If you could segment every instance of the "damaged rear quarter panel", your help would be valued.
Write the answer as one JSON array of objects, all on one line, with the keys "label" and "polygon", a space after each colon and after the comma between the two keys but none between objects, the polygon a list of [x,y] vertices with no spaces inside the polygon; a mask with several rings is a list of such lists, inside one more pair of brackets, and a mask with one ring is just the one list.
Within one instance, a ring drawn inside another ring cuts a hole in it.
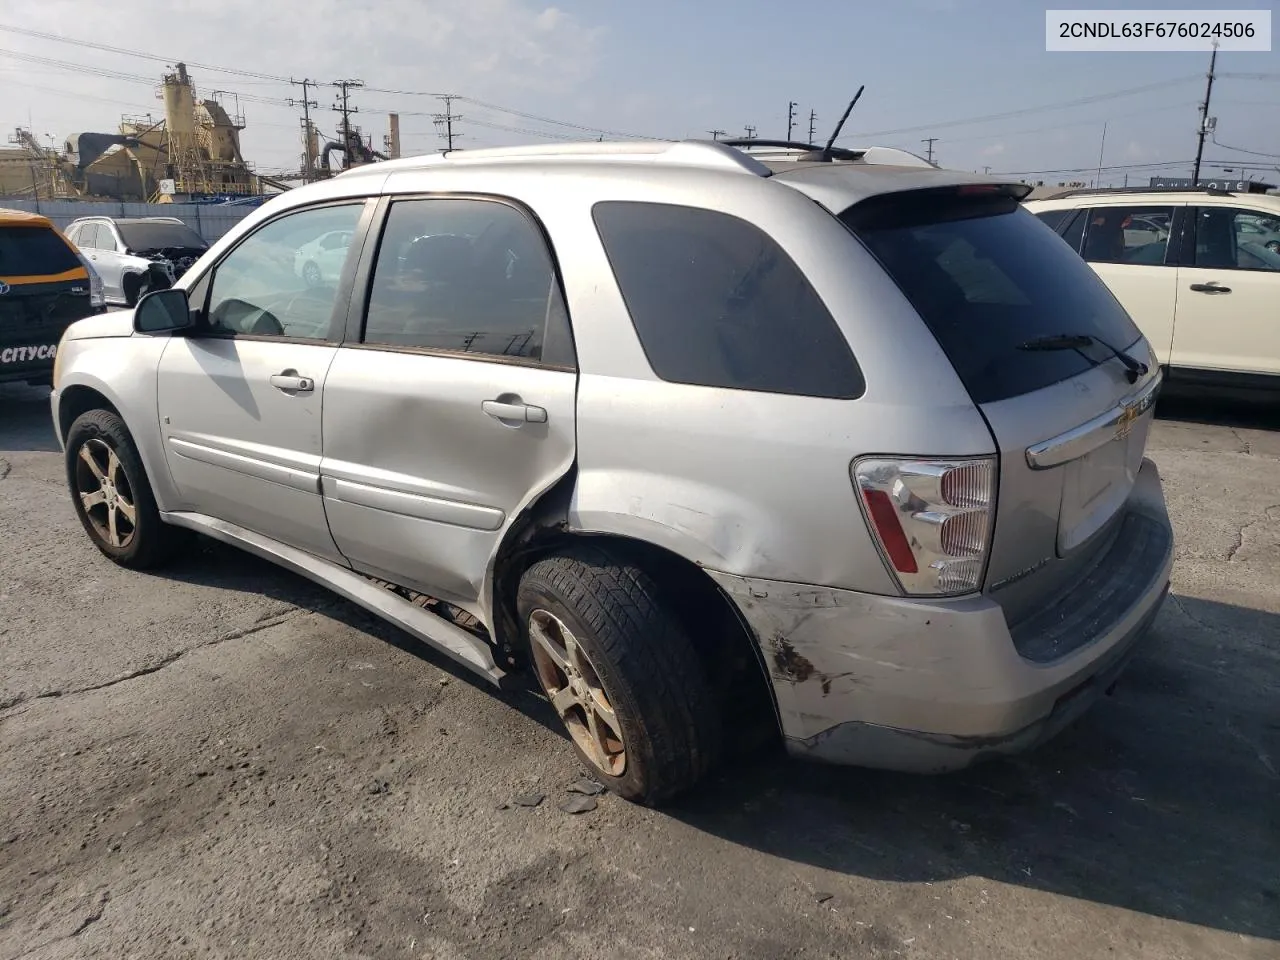
[{"label": "damaged rear quarter panel", "polygon": [[[1022,668],[1007,646],[1007,633],[998,607],[981,597],[934,601],[907,600],[790,583],[769,582],[712,572],[712,576],[735,602],[756,635],[776,693],[784,734],[793,739],[808,739],[837,724],[858,721],[910,730],[967,735],[966,724],[972,724],[972,735],[980,735],[988,725],[1000,726],[1018,705],[1007,700]],[[963,718],[951,708],[957,703],[966,704]]]}]

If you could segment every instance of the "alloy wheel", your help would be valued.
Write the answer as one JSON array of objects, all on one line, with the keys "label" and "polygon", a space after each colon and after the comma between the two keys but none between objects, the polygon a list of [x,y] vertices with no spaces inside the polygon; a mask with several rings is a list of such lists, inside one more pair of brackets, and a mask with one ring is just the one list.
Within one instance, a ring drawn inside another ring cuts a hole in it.
[{"label": "alloy wheel", "polygon": [[81,446],[76,460],[75,473],[76,493],[95,533],[106,544],[114,548],[126,548],[136,535],[136,507],[132,490],[116,452],[103,440],[94,438],[88,440]]},{"label": "alloy wheel", "polygon": [[530,615],[528,629],[533,660],[539,683],[579,748],[601,772],[613,777],[622,776],[626,766],[625,742],[615,710],[604,689],[597,672],[578,639],[562,620],[545,609],[536,609]]}]

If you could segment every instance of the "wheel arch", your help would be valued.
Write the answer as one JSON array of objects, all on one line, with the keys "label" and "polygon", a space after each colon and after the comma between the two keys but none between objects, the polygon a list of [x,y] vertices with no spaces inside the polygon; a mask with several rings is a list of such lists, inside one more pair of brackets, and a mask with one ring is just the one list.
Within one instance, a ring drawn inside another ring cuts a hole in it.
[{"label": "wheel arch", "polygon": [[[94,408],[110,410],[123,421],[136,447],[153,496],[160,510],[169,509],[179,499],[168,471],[158,431],[154,425],[147,431],[147,413],[155,414],[154,377],[151,381],[150,395],[133,398],[122,396],[106,382],[82,369],[73,369],[64,375],[57,389],[54,413],[59,440],[65,451],[68,431],[78,417]],[[136,383],[127,385],[135,390],[146,390],[145,385]],[[147,399],[151,405],[148,412]]]},{"label": "wheel arch", "polygon": [[[569,521],[575,479],[573,470],[526,509],[508,531],[495,557],[489,600],[495,655],[504,669],[525,667],[524,642],[515,604],[517,591],[523,572],[539,560],[574,544],[593,542],[644,569],[678,604],[677,613],[695,641],[695,647],[710,676],[725,677],[722,693],[727,710],[742,712],[744,721],[757,721],[765,738],[781,737],[781,724],[774,690],[758,639],[734,601],[693,557],[707,549],[676,529],[664,528],[651,537],[628,530],[579,528]],[[732,668],[727,671],[717,669],[727,663]]]}]

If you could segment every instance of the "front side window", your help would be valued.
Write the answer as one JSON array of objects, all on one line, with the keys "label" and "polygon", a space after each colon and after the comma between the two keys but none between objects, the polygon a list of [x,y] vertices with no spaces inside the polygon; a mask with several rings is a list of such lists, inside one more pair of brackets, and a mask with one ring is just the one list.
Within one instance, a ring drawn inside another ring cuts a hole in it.
[{"label": "front side window", "polygon": [[1219,269],[1237,269],[1271,271],[1280,271],[1280,224],[1253,211],[1237,208],[1215,206],[1199,208],[1195,216],[1195,266]]},{"label": "front side window", "polygon": [[391,205],[376,261],[363,338],[366,344],[543,360],[544,338],[549,327],[565,323],[566,313],[550,253],[537,225],[520,210],[504,202],[483,199],[443,198],[396,201]]},{"label": "front side window", "polygon": [[206,314],[208,331],[215,334],[270,336],[324,340],[329,336],[337,300],[338,284],[349,250],[343,247],[338,257],[315,257],[316,241],[334,231],[346,232],[348,246],[363,209],[363,202],[307,209],[281,217],[261,227],[239,244],[214,270]]},{"label": "front side window", "polygon": [[762,230],[743,219],[708,209],[655,203],[609,201],[596,204],[592,211],[595,223],[642,347],[655,374],[665,381],[702,386],[852,400],[863,394],[866,384],[842,331],[797,264]]},{"label": "front side window", "polygon": [[1173,208],[1158,206],[1116,206],[1091,208],[1087,213],[1083,257],[1090,262],[1164,265],[1171,229]]}]

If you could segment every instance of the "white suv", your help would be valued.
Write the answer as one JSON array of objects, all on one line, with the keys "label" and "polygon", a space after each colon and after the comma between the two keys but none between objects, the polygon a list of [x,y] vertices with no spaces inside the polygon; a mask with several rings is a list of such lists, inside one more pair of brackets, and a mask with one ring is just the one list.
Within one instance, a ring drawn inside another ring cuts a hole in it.
[{"label": "white suv", "polygon": [[1176,191],[1156,190],[1075,191],[1051,199],[1027,202],[1025,206],[1066,240],[1102,278],[1147,338],[1172,385],[1203,386],[1217,390],[1280,391],[1280,196],[1212,190]]}]

